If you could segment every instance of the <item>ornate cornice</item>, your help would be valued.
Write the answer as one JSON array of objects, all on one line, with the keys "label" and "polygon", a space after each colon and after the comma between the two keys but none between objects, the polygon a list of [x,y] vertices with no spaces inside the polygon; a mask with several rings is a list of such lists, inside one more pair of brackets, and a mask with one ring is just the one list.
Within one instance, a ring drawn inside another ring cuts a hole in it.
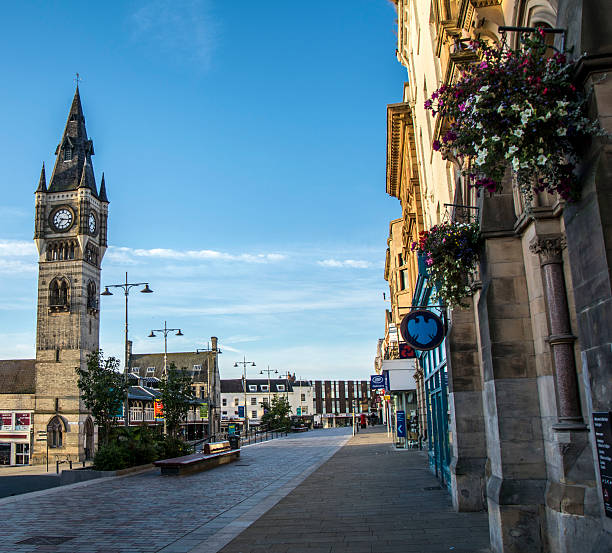
[{"label": "ornate cornice", "polygon": [[536,236],[530,243],[529,248],[531,252],[538,255],[540,259],[540,264],[543,265],[562,262],[562,253],[566,245],[565,237],[562,235],[547,235],[543,236]]}]

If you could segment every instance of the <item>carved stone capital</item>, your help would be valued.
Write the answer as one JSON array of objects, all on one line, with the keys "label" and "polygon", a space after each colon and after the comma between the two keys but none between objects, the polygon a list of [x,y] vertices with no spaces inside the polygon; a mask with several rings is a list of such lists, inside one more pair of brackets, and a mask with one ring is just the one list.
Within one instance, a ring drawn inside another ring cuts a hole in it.
[{"label": "carved stone capital", "polygon": [[562,253],[566,245],[565,237],[562,235],[545,235],[543,236],[536,236],[531,242],[529,248],[532,253],[539,255],[541,265],[545,265],[555,263],[562,263]]}]

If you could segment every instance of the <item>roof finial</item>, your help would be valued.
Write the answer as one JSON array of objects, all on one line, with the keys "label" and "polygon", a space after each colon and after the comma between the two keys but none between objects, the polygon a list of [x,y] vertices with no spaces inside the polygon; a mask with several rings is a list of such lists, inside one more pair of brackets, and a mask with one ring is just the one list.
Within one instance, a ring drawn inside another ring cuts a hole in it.
[{"label": "roof finial", "polygon": [[74,80],[76,83],[76,87],[78,91],[79,85],[79,81],[80,83],[83,79],[80,78],[80,74],[77,72],[76,71],[76,76]]},{"label": "roof finial", "polygon": [[38,187],[36,191],[37,192],[47,192],[46,180],[45,169],[45,165],[43,161],[39,183]]}]

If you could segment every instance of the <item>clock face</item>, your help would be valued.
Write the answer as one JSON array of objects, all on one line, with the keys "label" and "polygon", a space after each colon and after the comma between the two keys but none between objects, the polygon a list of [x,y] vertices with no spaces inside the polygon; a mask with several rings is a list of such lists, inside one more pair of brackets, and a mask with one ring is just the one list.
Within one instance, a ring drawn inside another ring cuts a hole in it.
[{"label": "clock face", "polygon": [[54,214],[52,218],[52,222],[54,227],[58,230],[62,231],[67,230],[71,226],[73,221],[73,217],[72,213],[69,209],[65,208],[59,208]]},{"label": "clock face", "polygon": [[89,232],[94,235],[96,231],[96,219],[94,214],[90,212],[89,216],[88,221]]}]

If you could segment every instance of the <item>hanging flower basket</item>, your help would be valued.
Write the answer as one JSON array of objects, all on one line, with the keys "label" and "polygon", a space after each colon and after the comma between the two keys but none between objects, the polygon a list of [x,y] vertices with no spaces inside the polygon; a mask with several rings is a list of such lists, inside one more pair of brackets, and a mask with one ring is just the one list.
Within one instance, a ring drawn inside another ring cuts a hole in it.
[{"label": "hanging flower basket", "polygon": [[481,244],[480,231],[477,223],[442,223],[420,233],[418,242],[413,242],[412,249],[425,257],[425,263],[428,269],[429,279],[435,283],[435,296],[450,307],[462,306],[464,298],[472,295],[472,290],[468,284],[467,276],[475,270],[477,266]]},{"label": "hanging flower basket", "polygon": [[545,57],[548,47],[544,40],[544,31],[540,31],[531,36],[527,36],[519,49],[513,50],[504,45],[493,46],[481,41],[470,41],[469,48],[481,54],[480,61],[465,68],[457,82],[449,86],[443,85],[425,103],[425,108],[450,122],[450,126],[440,141],[434,141],[433,147],[447,158],[470,159],[470,164],[463,172],[468,178],[471,186],[493,192],[500,190],[503,177],[508,165],[512,167],[521,190],[529,196],[541,191],[555,192],[568,201],[576,200],[579,196],[576,168],[577,160],[574,144],[590,135],[603,134],[599,127],[586,116],[585,98],[571,82],[573,64],[568,63],[564,54],[556,53],[551,57]]}]

